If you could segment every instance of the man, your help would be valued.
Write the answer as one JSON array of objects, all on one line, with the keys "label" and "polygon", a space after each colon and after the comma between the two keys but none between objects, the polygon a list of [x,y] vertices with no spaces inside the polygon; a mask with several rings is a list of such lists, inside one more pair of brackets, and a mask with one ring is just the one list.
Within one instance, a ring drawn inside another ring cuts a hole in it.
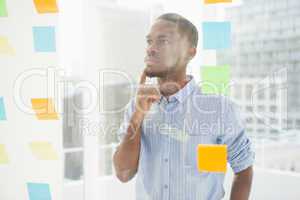
[{"label": "man", "polygon": [[[225,174],[217,173],[206,173],[197,171],[196,150],[198,144],[223,144],[227,145],[228,160],[235,174],[231,192],[231,200],[248,200],[252,181],[252,166],[254,158],[254,154],[251,149],[249,139],[245,136],[244,128],[238,116],[238,112],[231,101],[220,95],[206,95],[201,93],[201,89],[195,82],[192,76],[186,75],[186,68],[189,61],[195,56],[198,39],[197,30],[193,24],[178,14],[169,13],[158,17],[152,26],[147,38],[148,45],[145,60],[146,66],[140,80],[140,85],[136,97],[131,103],[125,114],[123,126],[119,130],[121,142],[114,155],[113,159],[117,177],[123,182],[127,182],[137,174],[136,183],[136,199],[144,200],[218,200],[223,198],[224,194],[223,183]],[[146,76],[158,78],[158,87],[145,85]]]}]

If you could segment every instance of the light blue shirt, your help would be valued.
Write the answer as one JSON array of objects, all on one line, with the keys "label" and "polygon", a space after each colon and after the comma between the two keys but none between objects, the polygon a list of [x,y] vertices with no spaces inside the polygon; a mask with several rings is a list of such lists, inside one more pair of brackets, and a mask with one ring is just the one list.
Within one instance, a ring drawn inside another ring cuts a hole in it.
[{"label": "light blue shirt", "polygon": [[[223,144],[227,145],[228,162],[235,173],[242,171],[252,165],[254,161],[254,153],[251,148],[251,144],[249,139],[246,135],[244,126],[240,118],[238,110],[234,103],[224,96],[203,94],[193,78],[189,76],[191,80],[179,91],[167,99],[163,96],[158,102],[154,103],[143,121],[142,128],[141,146],[138,170],[136,180],[136,200],[217,200],[222,199],[225,193],[223,188],[224,174],[218,173],[199,172],[197,168],[197,148],[198,144]],[[124,136],[131,116],[134,111],[134,100],[132,100],[127,109],[124,115],[124,122],[119,131],[120,140]]]}]

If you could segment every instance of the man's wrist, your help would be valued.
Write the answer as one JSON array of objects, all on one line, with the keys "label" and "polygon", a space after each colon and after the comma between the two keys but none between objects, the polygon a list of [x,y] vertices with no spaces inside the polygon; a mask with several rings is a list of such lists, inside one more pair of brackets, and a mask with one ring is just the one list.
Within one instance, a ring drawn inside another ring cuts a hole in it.
[{"label": "man's wrist", "polygon": [[134,112],[132,116],[132,119],[135,124],[141,124],[145,116],[145,113],[142,111],[137,110],[137,111]]}]

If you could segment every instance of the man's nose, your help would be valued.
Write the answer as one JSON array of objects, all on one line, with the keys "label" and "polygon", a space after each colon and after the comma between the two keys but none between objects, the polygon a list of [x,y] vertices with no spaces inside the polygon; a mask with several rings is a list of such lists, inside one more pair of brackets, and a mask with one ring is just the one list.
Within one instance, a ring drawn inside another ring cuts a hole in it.
[{"label": "man's nose", "polygon": [[155,55],[157,53],[157,49],[154,44],[150,44],[152,45],[148,45],[147,50],[147,55],[152,56],[150,55]]}]

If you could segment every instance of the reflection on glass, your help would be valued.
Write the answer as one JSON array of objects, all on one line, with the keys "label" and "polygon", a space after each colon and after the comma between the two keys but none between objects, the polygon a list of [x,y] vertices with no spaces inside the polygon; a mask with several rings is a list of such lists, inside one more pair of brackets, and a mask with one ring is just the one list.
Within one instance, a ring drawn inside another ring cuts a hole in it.
[{"label": "reflection on glass", "polygon": [[65,170],[64,175],[65,179],[74,180],[81,180],[83,177],[83,153],[81,150],[80,152],[76,152],[66,153],[64,162]]},{"label": "reflection on glass", "polygon": [[112,145],[110,146],[101,147],[99,151],[99,165],[100,169],[99,172],[99,176],[109,176],[113,174],[112,155],[113,157],[112,151],[113,153],[113,147]]},{"label": "reflection on glass", "polygon": [[73,93],[71,84],[70,84],[68,85],[67,86],[66,95],[64,99],[63,120],[63,144],[64,148],[69,148],[82,147],[83,141],[79,126],[80,124],[79,116],[75,111],[74,106],[80,105],[81,96]]},{"label": "reflection on glass", "polygon": [[120,126],[123,121],[124,110],[128,107],[131,97],[134,93],[134,91],[128,83],[115,83],[117,84],[105,85],[103,91],[104,98],[103,105],[103,112],[102,116],[103,121],[101,123],[101,128],[99,136],[99,144],[100,148],[99,153],[99,176],[107,176],[112,175],[113,171],[112,160],[112,156],[114,149],[116,143],[118,143],[118,138],[117,133]]},{"label": "reflection on glass", "polygon": [[[263,155],[257,154],[260,166],[269,167],[283,170],[300,171],[300,166],[299,157],[292,152],[299,152],[300,141],[298,140],[300,133],[300,105],[299,101],[300,93],[299,68],[300,64],[299,49],[300,40],[299,36],[300,26],[299,20],[300,14],[300,1],[296,0],[263,0],[259,1],[249,0],[244,0],[242,4],[230,8],[226,8],[226,18],[232,22],[232,48],[221,52],[217,52],[217,64],[222,65],[230,63],[237,63],[232,69],[233,79],[238,82],[243,92],[241,96],[237,95],[233,96],[246,113],[246,124],[247,130],[253,137],[264,141],[260,146],[259,150],[264,149]],[[253,87],[259,86],[259,82],[267,77],[272,81],[265,85],[267,90],[253,94]],[[285,78],[280,74],[273,75],[279,70],[287,70],[287,74]],[[272,141],[289,141],[284,144],[274,147]],[[254,113],[263,119],[253,120],[251,118],[256,119],[254,115],[250,113],[251,109],[252,105]],[[249,98],[254,97],[255,102],[250,103]],[[287,92],[283,92],[283,85],[287,90]],[[233,87],[233,94],[238,94],[239,91],[235,92]],[[276,79],[285,81],[277,83]]]}]

